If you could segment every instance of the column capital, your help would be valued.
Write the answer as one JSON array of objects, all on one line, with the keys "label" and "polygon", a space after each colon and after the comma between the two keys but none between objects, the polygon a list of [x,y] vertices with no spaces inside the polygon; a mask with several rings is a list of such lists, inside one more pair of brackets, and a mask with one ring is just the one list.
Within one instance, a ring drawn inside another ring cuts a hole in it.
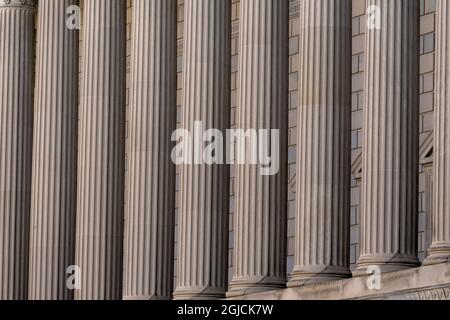
[{"label": "column capital", "polygon": [[18,7],[23,8],[21,7],[35,8],[37,5],[37,0],[0,0],[0,8],[6,7],[7,8],[11,8]]}]

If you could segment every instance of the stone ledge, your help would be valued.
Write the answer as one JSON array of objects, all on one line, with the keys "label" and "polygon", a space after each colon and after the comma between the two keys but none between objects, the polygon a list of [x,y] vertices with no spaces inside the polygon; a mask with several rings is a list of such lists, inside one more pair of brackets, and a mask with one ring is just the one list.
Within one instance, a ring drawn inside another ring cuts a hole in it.
[{"label": "stone ledge", "polygon": [[381,276],[381,286],[380,290],[369,290],[367,284],[368,276],[337,281],[295,288],[290,288],[269,292],[253,294],[235,298],[237,300],[359,300],[363,299],[376,300],[450,300],[450,263],[421,267],[393,273],[385,274]]}]

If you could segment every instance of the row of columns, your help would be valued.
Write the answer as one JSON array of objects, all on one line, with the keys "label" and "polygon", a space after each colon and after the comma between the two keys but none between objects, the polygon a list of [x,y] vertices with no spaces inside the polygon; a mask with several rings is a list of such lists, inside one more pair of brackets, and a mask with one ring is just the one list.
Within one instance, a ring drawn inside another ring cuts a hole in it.
[{"label": "row of columns", "polygon": [[[125,178],[125,0],[85,0],[81,80],[78,84],[78,34],[65,26],[66,7],[78,4],[78,0],[39,0],[36,65],[34,69],[34,20],[36,4],[33,0],[0,0],[0,260],[0,299],[71,299],[74,292],[67,287],[67,266],[79,266],[79,289],[74,291],[76,299],[166,299],[172,297],[173,286],[175,170],[170,157],[172,146],[169,139],[175,127],[176,93],[176,0],[133,0],[132,57],[127,174]],[[234,274],[228,286],[228,226],[229,168],[225,165],[181,165],[180,170],[180,195],[175,299],[212,299],[286,287],[286,239],[288,0],[241,0],[239,105],[236,123],[238,128],[280,129],[280,172],[274,176],[261,176],[256,165],[236,165],[236,198]],[[288,287],[349,277],[349,218],[351,103],[351,0],[303,0],[301,11],[301,50],[298,123],[297,192],[295,266]],[[380,28],[366,30],[365,125],[361,219],[361,255],[355,275],[364,275],[368,266],[378,265],[384,273],[416,266],[416,225],[418,118],[418,0],[368,0],[368,5],[377,5],[381,13]],[[194,121],[202,121],[205,128],[229,129],[231,1],[185,0],[185,48],[183,64],[184,109],[182,116],[183,128],[192,130]],[[445,262],[450,256],[450,215],[447,200],[450,188],[449,91],[450,23],[445,20],[450,14],[447,1],[438,1],[435,157],[435,199],[433,241],[426,264]],[[33,120],[33,70],[36,74]]]}]

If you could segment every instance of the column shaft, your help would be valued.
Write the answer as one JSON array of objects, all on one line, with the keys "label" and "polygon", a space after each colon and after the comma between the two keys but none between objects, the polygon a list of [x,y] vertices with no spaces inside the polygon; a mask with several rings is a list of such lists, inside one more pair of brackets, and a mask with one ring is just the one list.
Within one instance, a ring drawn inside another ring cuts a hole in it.
[{"label": "column shaft", "polygon": [[129,131],[126,202],[124,269],[124,299],[167,299],[171,297],[173,289],[174,227],[175,193],[175,166],[171,159],[171,135],[176,125],[176,0],[134,0],[133,5],[132,78],[131,105],[129,111]]},{"label": "column shaft", "polygon": [[28,290],[29,219],[31,183],[33,100],[33,82],[35,53],[34,49],[35,1],[31,0],[22,1],[16,0],[0,1],[0,300],[26,299]]},{"label": "column shaft", "polygon": [[295,266],[289,286],[294,286],[321,282],[350,276],[349,258],[350,166],[351,104],[351,76],[350,72],[351,58],[351,0],[303,0],[301,12],[302,16],[301,35],[300,82],[299,86],[300,102],[298,113],[297,204],[296,221]]},{"label": "column shaft", "polygon": [[[180,195],[178,235],[177,284],[175,294],[176,299],[203,299],[224,297],[227,288],[228,248],[229,168],[222,164],[183,164],[180,168]],[[183,82],[184,93],[183,128],[194,134],[194,121],[202,121],[203,130],[217,129],[224,133],[229,126],[230,110],[230,81],[231,1],[227,0],[214,1],[208,0],[186,0],[184,5],[185,9],[184,69]]]},{"label": "column shaft", "polygon": [[432,264],[449,262],[450,258],[450,151],[450,45],[450,5],[449,1],[441,0],[437,2],[436,33],[436,80],[435,121],[433,158],[434,158],[433,188],[432,223],[433,241],[424,264]]},{"label": "column shaft", "polygon": [[38,31],[34,127],[32,195],[31,205],[29,298],[39,300],[71,299],[74,293],[67,288],[66,282],[68,277],[66,273],[69,266],[74,265],[75,253],[76,176],[78,85],[78,30],[69,30],[66,26],[66,10],[69,6],[78,4],[77,0],[40,0],[38,10]]},{"label": "column shaft", "polygon": [[418,88],[419,57],[418,50],[419,18],[419,0],[369,0],[368,5],[379,9],[380,17],[380,29],[367,29],[366,40],[365,98],[364,124],[365,132],[364,141],[361,214],[361,254],[355,275],[365,275],[369,266],[375,265],[380,267],[382,272],[390,272],[417,266],[416,250],[417,244],[417,203],[418,143],[418,121],[419,117]]},{"label": "column shaft", "polygon": [[124,153],[125,103],[125,77],[126,55],[125,28],[125,0],[90,0],[84,2],[83,61],[79,118],[77,221],[76,244],[76,265],[80,267],[81,277],[81,289],[76,291],[75,299],[120,299],[122,295],[122,253],[123,241]]},{"label": "column shaft", "polygon": [[[254,150],[255,146],[245,150],[237,147],[237,158],[239,162],[236,166],[236,193],[234,275],[228,296],[237,296],[247,293],[272,290],[285,286],[286,280],[287,163],[288,85],[288,0],[241,0],[240,32],[239,79],[239,102],[237,118],[237,128],[248,130],[254,129],[279,130],[278,150],[271,157],[279,157],[279,171],[272,175],[262,175],[262,165],[251,164],[248,150]],[[246,157],[245,165],[240,162]],[[268,134],[268,138],[273,139],[272,134]],[[257,148],[261,148],[260,140]],[[263,138],[259,135],[258,140]]]}]

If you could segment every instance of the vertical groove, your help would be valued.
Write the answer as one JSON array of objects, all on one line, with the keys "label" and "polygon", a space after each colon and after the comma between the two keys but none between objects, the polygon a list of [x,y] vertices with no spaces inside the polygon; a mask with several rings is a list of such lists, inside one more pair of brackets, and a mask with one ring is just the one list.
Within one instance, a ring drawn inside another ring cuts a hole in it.
[{"label": "vertical groove", "polygon": [[75,252],[76,176],[76,145],[78,98],[78,30],[69,30],[66,26],[66,8],[72,5],[79,5],[77,0],[40,0],[38,8],[38,33],[34,124],[33,167],[31,210],[30,247],[29,298],[37,300],[50,300],[71,299],[74,293],[67,289],[66,282],[67,276],[66,271],[68,267],[74,264]]},{"label": "vertical groove", "polygon": [[[298,119],[297,194],[295,267],[289,285],[294,286],[306,283],[316,283],[350,276],[349,262],[350,160],[351,108],[351,76],[349,67],[351,63],[351,0],[334,1],[330,0],[303,0],[301,12],[302,16],[300,55],[300,80],[299,84],[300,100]],[[321,68],[317,73],[315,68]]]},{"label": "vertical groove", "polygon": [[33,116],[33,82],[35,53],[34,49],[34,35],[35,1],[31,0],[22,1],[12,0],[8,2],[0,1],[0,300],[26,299],[28,291],[29,216],[30,208]]},{"label": "vertical groove", "polygon": [[168,299],[172,296],[173,282],[173,270],[175,190],[175,167],[171,159],[171,135],[176,125],[176,6],[176,0],[133,0],[132,59],[132,85],[129,128],[128,177],[127,202],[125,225],[124,266],[124,299]]},{"label": "vertical groove", "polygon": [[[223,298],[227,289],[228,247],[229,170],[228,165],[185,164],[180,167],[180,201],[178,234],[179,244],[177,259],[177,287],[174,295],[176,299],[192,299]],[[185,0],[185,40],[183,82],[184,93],[183,128],[194,134],[194,121],[203,121],[203,130],[218,129],[224,134],[230,123],[230,82],[231,0],[214,1],[208,0]],[[194,147],[199,148],[198,142],[194,141]]]},{"label": "vertical groove", "polygon": [[82,73],[79,118],[77,213],[76,248],[76,264],[81,268],[81,289],[76,291],[75,299],[120,299],[122,294],[123,198],[124,176],[124,157],[125,99],[125,47],[125,0],[91,0],[84,3],[83,57],[84,61]]},{"label": "vertical groove", "polygon": [[[271,290],[285,286],[286,278],[287,181],[287,133],[286,124],[288,120],[287,112],[288,106],[287,98],[288,94],[288,0],[242,0],[240,4],[241,18],[239,66],[240,70],[239,91],[239,102],[237,118],[237,128],[246,130],[251,129],[280,129],[279,172],[272,176],[262,176],[260,170],[262,166],[251,164],[236,164],[236,203],[235,226],[235,261],[234,276],[230,286],[229,296],[237,296],[247,293]],[[245,157],[238,148],[237,158]]]},{"label": "vertical groove", "polygon": [[418,135],[419,106],[418,101],[418,83],[419,61],[418,45],[419,35],[419,0],[369,0],[367,5],[380,7],[381,17],[381,29],[367,30],[366,50],[367,54],[366,66],[364,126],[365,130],[364,140],[361,211],[361,255],[355,275],[366,275],[366,268],[371,265],[378,265],[384,273],[417,266],[418,262],[416,255],[417,248],[417,209]]}]

